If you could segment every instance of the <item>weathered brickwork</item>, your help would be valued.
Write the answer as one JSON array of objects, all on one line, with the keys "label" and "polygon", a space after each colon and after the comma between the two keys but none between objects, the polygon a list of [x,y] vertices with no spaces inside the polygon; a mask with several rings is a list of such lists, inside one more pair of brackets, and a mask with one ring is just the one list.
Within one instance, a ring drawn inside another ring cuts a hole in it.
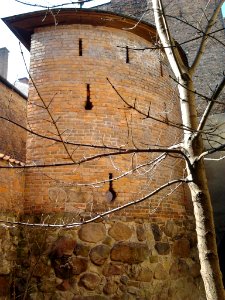
[{"label": "weathered brickwork", "polygon": [[[129,52],[129,63],[126,63],[126,48],[127,44],[137,47],[152,46],[149,42],[131,33],[111,28],[98,27],[94,28],[88,25],[69,25],[41,29],[37,29],[32,39],[31,58],[31,73],[39,92],[46,104],[50,103],[50,111],[65,139],[75,143],[113,147],[120,147],[128,142],[130,148],[159,144],[166,146],[173,145],[181,134],[180,130],[163,123],[144,118],[141,114],[129,109],[109,83],[107,77],[129,105],[135,102],[138,109],[147,114],[149,109],[152,116],[162,121],[167,120],[180,124],[180,115],[178,105],[178,100],[174,95],[174,88],[166,66],[161,66],[158,52]],[[109,173],[113,173],[113,177],[121,176],[121,170],[129,170],[132,155],[126,155],[113,158],[103,158],[76,166],[65,166],[30,170],[26,171],[26,185],[25,212],[71,212],[90,213],[91,209],[93,214],[107,210],[137,199],[173,178],[181,178],[183,169],[181,163],[171,158],[166,158],[155,172],[153,179],[149,174],[145,175],[131,174],[112,183],[117,196],[112,205],[107,199],[106,194],[109,188],[109,182],[98,188],[86,187],[81,185],[109,179]],[[52,164],[67,162],[71,162],[62,144],[56,143],[33,136],[28,136],[27,147],[27,163]],[[41,108],[41,102],[35,88],[31,87],[28,106],[28,121],[33,130],[41,134],[55,137],[56,131],[45,109]],[[154,218],[183,218],[186,214],[184,200],[183,189],[178,189],[174,194],[163,201],[156,213],[150,215]],[[155,200],[124,210],[121,214],[130,217],[148,217],[157,205],[164,194],[160,194]],[[105,149],[95,149],[88,147],[70,146],[69,150],[75,161],[97,154],[107,152]],[[150,157],[157,157],[152,154],[137,154],[135,163],[146,163]],[[93,106],[92,110],[86,110],[85,105],[87,94],[87,84],[90,84],[90,95]],[[82,38],[83,54],[79,56],[79,42]],[[174,168],[174,163],[181,166]]]},{"label": "weathered brickwork", "polygon": [[[23,170],[17,170],[12,168],[8,169],[7,168],[5,169],[1,169],[0,182],[0,208],[1,212],[11,213],[14,214],[19,215],[22,211],[23,213],[24,191],[24,174]],[[0,162],[0,166],[5,166],[3,167],[11,166],[9,165],[14,166],[9,161],[5,161],[1,159]]]},{"label": "weathered brickwork", "polygon": [[26,97],[21,95],[18,91],[13,90],[13,86],[8,83],[6,86],[6,80],[0,78],[0,116],[5,118],[4,120],[0,118],[0,128],[1,126],[0,135],[0,141],[1,139],[0,148],[0,152],[7,155],[10,155],[11,157],[21,161],[25,161],[25,157],[26,149],[25,151],[26,143],[26,131],[11,123],[6,120],[5,119],[11,120],[25,127],[26,127],[26,106],[27,104]]},{"label": "weathered brickwork", "polygon": [[[25,170],[25,191],[21,220],[31,223],[62,224],[87,220],[96,215],[147,195],[160,186],[174,179],[183,178],[184,163],[177,154],[165,157],[158,153],[132,153],[115,156],[115,152],[124,148],[145,149],[159,145],[167,147],[181,141],[182,131],[178,125],[181,121],[176,89],[165,57],[160,51],[133,51],[126,46],[151,47],[155,38],[155,30],[151,27],[144,27],[148,34],[137,34],[118,28],[115,18],[121,22],[121,17],[101,14],[105,26],[96,26],[96,13],[89,19],[94,25],[85,23],[84,12],[77,13],[81,24],[56,25],[51,18],[52,26],[42,27],[34,28],[31,45],[31,75],[34,83],[30,87],[27,115],[28,127],[38,135],[28,134],[26,160],[30,167]],[[23,227],[18,231],[7,228],[3,234],[7,237],[7,244],[1,243],[4,264],[0,269],[0,289],[0,300],[5,298],[82,300],[89,299],[139,300],[188,299],[191,290],[193,299],[205,299],[199,265],[194,222],[189,200],[182,185],[174,190],[175,186],[165,189],[154,197],[94,222],[68,229],[63,228]],[[22,181],[23,173],[9,169],[5,177],[18,175]],[[105,153],[109,156],[91,160],[91,156]],[[63,144],[52,139],[59,139],[59,131],[64,141],[71,144]],[[17,194],[23,197],[21,188],[22,182],[18,186]],[[109,184],[108,179],[118,177],[127,174]],[[9,195],[6,195],[5,205],[10,203]],[[132,24],[124,20],[123,27]],[[157,164],[150,162],[158,157]],[[35,169],[35,164],[44,165]],[[109,25],[113,18],[114,27]],[[33,22],[31,15],[28,22]],[[89,145],[99,146],[94,148]]]},{"label": "weathered brickwork", "polygon": [[[207,0],[195,1],[196,2],[175,0],[176,1],[164,0],[163,2],[168,23],[170,27],[173,37],[181,44],[187,55],[189,60],[189,64],[192,63],[199,44],[199,39],[189,42],[187,41],[202,35],[199,31],[196,35],[196,28],[204,29],[207,19],[209,19],[215,7],[215,1],[208,2]],[[223,31],[221,30],[213,34],[214,39],[209,40],[205,53],[202,59],[198,70],[195,77],[196,87],[197,92],[207,96],[211,95],[212,93],[210,89],[215,89],[217,85],[221,80],[224,69],[225,54],[224,47],[225,36]],[[132,16],[136,18],[142,16],[144,20],[153,24],[154,20],[152,8],[147,6],[147,1],[127,0],[123,1],[113,0],[109,3],[95,8],[96,9],[105,10]],[[206,105],[206,101],[200,97],[198,97],[198,109],[199,113],[203,112]],[[213,29],[214,30],[223,29],[224,25],[222,18],[222,14],[220,14],[219,19]],[[224,105],[215,105],[214,113],[224,112]],[[225,95],[223,92],[219,99],[219,100],[223,101]],[[189,22],[194,28],[184,23]],[[186,22],[178,21],[180,19]],[[217,40],[221,41],[222,43],[218,42]]]}]

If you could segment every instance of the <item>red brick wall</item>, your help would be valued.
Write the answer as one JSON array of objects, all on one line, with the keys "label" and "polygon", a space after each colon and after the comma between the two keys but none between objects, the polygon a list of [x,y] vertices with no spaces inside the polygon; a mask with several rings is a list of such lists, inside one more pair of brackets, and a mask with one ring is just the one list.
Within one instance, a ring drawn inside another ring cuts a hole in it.
[{"label": "red brick wall", "polygon": [[[1,169],[0,182],[0,209],[1,213],[9,213],[10,215],[15,213],[19,214],[23,212],[24,190],[24,174],[23,170],[20,170],[11,168],[9,169]],[[1,159],[0,162],[0,166],[9,166],[9,162]]]},{"label": "red brick wall", "polygon": [[[204,30],[207,20],[209,20],[214,10],[216,1],[201,0],[199,1],[164,0],[163,3],[169,26],[173,36],[182,46],[188,57],[190,63],[192,63],[199,45],[200,41],[199,39],[189,42],[186,41],[199,36],[199,33],[196,33],[196,29],[179,21],[171,16],[180,18],[194,26]],[[225,38],[224,31],[221,31],[214,34],[213,35],[216,39],[209,39],[206,50],[196,74],[195,79],[196,90],[206,96],[212,95],[212,91],[221,80],[223,75],[225,56],[224,46]],[[96,7],[101,10],[105,10],[132,16],[138,18],[143,17],[143,20],[154,24],[154,19],[152,10],[152,6],[148,7],[146,1],[132,0],[127,0],[121,1],[117,0],[112,0],[110,3]],[[198,96],[198,109],[199,113],[203,113],[207,101]],[[217,23],[213,28],[212,31],[224,28],[224,23],[222,19],[222,13],[220,13]],[[224,105],[216,105],[214,111],[214,113],[224,112]],[[222,93],[219,100],[224,101],[225,94]],[[221,43],[220,43],[215,40],[218,39]],[[183,44],[183,42],[188,42]]]},{"label": "red brick wall", "polygon": [[[27,134],[26,131],[16,126],[5,120],[0,119],[0,141],[1,139],[0,148],[0,152],[9,155],[13,158],[18,160],[25,161],[25,156],[26,152],[25,148],[26,146],[26,138]],[[27,100],[19,94],[0,80],[0,116],[7,118],[23,126],[26,126],[26,110]]]},{"label": "red brick wall", "polygon": [[[169,146],[177,142],[182,134],[178,129],[145,118],[125,105],[107,81],[107,77],[129,103],[133,104],[136,98],[136,107],[147,114],[150,105],[150,114],[163,121],[167,117],[175,122],[180,122],[180,116],[175,89],[170,78],[166,65],[163,65],[163,77],[161,71],[158,52],[149,51],[141,52],[130,51],[130,63],[126,63],[126,50],[117,46],[130,46],[139,47],[152,46],[151,43],[127,31],[101,27],[94,27],[87,25],[69,25],[37,29],[32,39],[31,56],[31,73],[41,96],[47,105],[51,102],[49,108],[52,116],[57,123],[59,130],[65,140],[77,143],[144,148],[158,143],[164,146]],[[134,165],[147,162],[158,155],[155,154],[137,154],[132,160],[132,155],[115,157],[111,159],[103,158],[76,166],[30,169],[26,171],[25,213],[73,212],[74,217],[95,214],[139,198],[171,179],[182,177],[183,166],[179,159],[169,158],[162,161],[159,168],[150,170],[151,166],[143,168],[113,183],[117,196],[113,204],[106,201],[106,193],[109,187],[108,183],[89,186],[78,185],[81,183],[94,183],[101,180],[107,180],[110,172],[115,177],[129,170]],[[138,217],[153,218],[183,218],[185,213],[183,188],[179,188],[171,196],[163,198],[169,190],[150,200],[120,213],[128,218]],[[67,162],[71,162],[62,144],[32,136],[28,136],[27,147],[27,163],[51,164]],[[48,115],[34,87],[30,88],[28,111],[28,121],[32,129],[44,135],[56,137],[56,130],[51,123]],[[106,153],[107,151],[84,147],[71,147],[68,148],[75,161],[99,153]],[[91,99],[93,106],[92,110],[85,110],[85,104],[87,95],[86,84],[90,84]],[[79,56],[79,39],[82,39],[83,55]],[[158,204],[162,201],[156,213],[150,214]]]}]

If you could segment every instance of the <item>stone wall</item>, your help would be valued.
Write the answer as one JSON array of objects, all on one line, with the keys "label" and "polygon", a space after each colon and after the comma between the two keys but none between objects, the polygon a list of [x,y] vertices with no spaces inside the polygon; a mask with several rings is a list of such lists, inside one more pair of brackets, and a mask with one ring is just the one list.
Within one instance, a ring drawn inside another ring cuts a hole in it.
[{"label": "stone wall", "polygon": [[[26,97],[3,78],[0,78],[0,116],[9,119],[18,124],[26,127],[26,106],[27,104]],[[0,119],[0,128],[1,126],[0,135],[1,142],[0,145],[0,152],[4,154],[9,155],[16,160],[25,161],[26,149],[26,140],[27,132],[18,126],[11,123],[6,120]]]},{"label": "stone wall", "polygon": [[[2,300],[15,299],[15,297],[11,297],[14,285],[13,285],[15,273],[14,273],[17,257],[17,248],[19,241],[19,230],[15,226],[10,228],[10,226],[2,226],[1,224],[0,229],[0,299]],[[12,213],[5,213],[1,211],[0,218],[1,220],[10,221],[19,221],[16,215]]]},{"label": "stone wall", "polygon": [[22,232],[22,238],[18,246],[18,257],[17,264],[20,268],[15,270],[17,276],[15,283],[16,296],[23,295],[27,290],[27,299],[37,300],[41,299],[92,300],[106,299],[153,300],[181,300],[190,299],[190,290],[194,299],[205,299],[200,273],[196,243],[196,238],[192,218],[181,222],[169,220],[165,222],[157,223],[141,220],[134,222],[124,222],[120,220],[106,221],[84,225],[79,229],[47,231],[40,229],[27,230]]}]

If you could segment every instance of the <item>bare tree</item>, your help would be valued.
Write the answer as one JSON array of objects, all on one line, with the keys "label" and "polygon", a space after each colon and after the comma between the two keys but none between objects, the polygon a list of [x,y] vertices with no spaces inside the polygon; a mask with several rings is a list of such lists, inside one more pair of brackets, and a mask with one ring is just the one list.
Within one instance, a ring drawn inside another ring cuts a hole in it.
[{"label": "bare tree", "polygon": [[[190,159],[190,163],[187,167],[188,177],[192,181],[188,184],[191,192],[196,222],[196,229],[198,240],[198,246],[201,265],[201,272],[206,291],[207,299],[224,299],[224,293],[217,256],[217,252],[211,203],[202,157],[208,152],[204,153],[201,133],[204,128],[205,123],[214,103],[214,95],[208,105],[198,125],[194,95],[194,86],[193,77],[198,66],[204,51],[210,30],[215,23],[224,1],[220,1],[214,13],[209,20],[194,60],[192,65],[188,69],[184,66],[178,52],[174,49],[175,44],[171,36],[164,13],[162,1],[152,0],[157,31],[168,58],[171,67],[175,75],[178,85],[183,124],[184,126],[192,129],[194,131],[184,130],[183,150]],[[224,77],[217,90],[217,95],[225,85]]]},{"label": "bare tree", "polygon": [[[127,142],[119,145],[107,144],[104,140],[100,143],[82,143],[71,141],[69,133],[65,134],[60,128],[58,120],[51,111],[51,105],[54,100],[55,94],[49,102],[44,99],[36,82],[30,73],[30,78],[33,88],[38,96],[38,105],[47,115],[53,134],[43,134],[35,131],[30,123],[27,128],[6,117],[0,115],[0,118],[20,127],[31,135],[59,144],[64,148],[66,160],[47,164],[40,163],[35,165],[31,162],[24,166],[14,166],[14,168],[37,169],[45,176],[59,185],[75,184],[53,178],[44,170],[50,167],[73,166],[81,166],[88,162],[96,161],[100,159],[109,158],[113,168],[117,170],[117,176],[95,181],[91,178],[89,181],[77,182],[77,186],[97,187],[120,180],[132,173],[138,172],[152,174],[146,181],[146,187],[149,183],[153,174],[160,169],[162,161],[169,159],[183,161],[186,165],[184,175],[179,178],[172,176],[163,184],[150,191],[150,190],[142,186],[141,191],[141,196],[123,205],[99,212],[94,210],[88,219],[62,224],[51,224],[47,222],[40,224],[21,222],[11,222],[1,221],[2,223],[34,227],[38,226],[46,228],[71,228],[97,220],[121,210],[149,199],[165,190],[164,194],[157,199],[156,211],[162,200],[175,191],[182,184],[187,184],[190,191],[195,215],[199,255],[201,266],[201,274],[204,282],[207,299],[212,300],[220,300],[225,299],[223,285],[218,260],[211,201],[208,189],[203,160],[207,156],[225,148],[225,143],[210,149],[204,149],[202,137],[207,136],[211,139],[217,137],[216,129],[206,130],[205,126],[214,104],[218,102],[218,98],[225,84],[224,76],[211,96],[202,95],[195,90],[194,76],[198,67],[205,49],[207,40],[212,36],[213,28],[224,1],[219,2],[205,29],[201,29],[201,35],[196,38],[200,43],[193,62],[190,67],[184,64],[176,43],[171,35],[163,5],[162,0],[152,0],[155,22],[160,40],[151,50],[165,52],[174,75],[174,81],[178,89],[182,119],[182,123],[168,118],[168,108],[163,109],[163,118],[153,114],[150,107],[144,109],[135,101],[131,102],[125,98],[111,79],[107,77],[108,83],[126,108],[134,112],[132,117],[139,115],[146,119],[178,129],[176,138],[168,145],[164,146],[160,140],[150,144],[141,142],[137,145],[132,130],[133,120],[127,123]],[[199,122],[197,116],[195,99],[196,95],[203,97],[209,102]],[[125,163],[118,167],[113,159],[117,157],[129,157]],[[112,186],[108,194],[109,201],[113,201],[115,196]],[[79,148],[87,150],[83,156],[79,156]],[[22,1],[16,1],[24,4],[40,6]],[[88,1],[78,1],[80,5]],[[140,159],[135,161],[138,154]],[[140,51],[147,49],[133,49]],[[65,6],[72,2],[60,5]]]}]

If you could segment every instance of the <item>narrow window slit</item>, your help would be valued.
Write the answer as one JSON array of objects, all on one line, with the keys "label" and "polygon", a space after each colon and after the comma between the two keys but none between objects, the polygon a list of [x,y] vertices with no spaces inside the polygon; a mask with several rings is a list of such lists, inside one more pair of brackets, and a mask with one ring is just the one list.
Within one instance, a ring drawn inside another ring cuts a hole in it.
[{"label": "narrow window slit", "polygon": [[82,56],[83,54],[83,50],[82,39],[79,39],[79,56]]},{"label": "narrow window slit", "polygon": [[160,62],[160,74],[162,78],[163,76],[163,66],[161,60]]},{"label": "narrow window slit", "polygon": [[110,202],[114,201],[117,195],[117,194],[113,188],[113,183],[112,178],[113,180],[113,174],[111,173],[109,173],[109,189],[107,193],[106,194],[107,200]]},{"label": "narrow window slit", "polygon": [[129,63],[130,62],[129,53],[129,48],[130,47],[126,46],[126,63]]},{"label": "narrow window slit", "polygon": [[91,110],[93,107],[93,105],[91,101],[90,90],[90,84],[88,84],[86,85],[87,91],[87,97],[85,106],[85,110]]}]

